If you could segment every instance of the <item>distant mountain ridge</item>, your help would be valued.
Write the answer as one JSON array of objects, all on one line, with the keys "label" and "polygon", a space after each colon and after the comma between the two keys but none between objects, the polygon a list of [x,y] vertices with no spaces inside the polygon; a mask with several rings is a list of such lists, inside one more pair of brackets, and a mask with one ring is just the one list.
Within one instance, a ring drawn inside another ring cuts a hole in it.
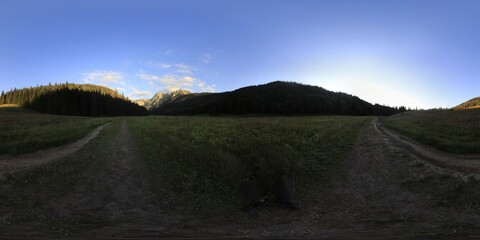
[{"label": "distant mountain ridge", "polygon": [[453,109],[457,110],[464,109],[480,108],[480,97],[476,97],[476,98],[471,99],[456,106]]},{"label": "distant mountain ridge", "polygon": [[186,95],[192,94],[192,93],[186,90],[179,89],[174,91],[165,93],[166,92],[159,92],[154,95],[151,99],[139,99],[134,101],[134,104],[135,103],[146,108],[147,109],[151,109],[160,107],[161,105],[175,101],[179,98],[180,98]]},{"label": "distant mountain ridge", "polygon": [[184,115],[207,114],[269,114],[292,115],[316,115],[320,114],[339,115],[390,115],[401,112],[405,108],[393,108],[376,104],[373,105],[357,97],[344,93],[329,91],[320,87],[307,85],[291,82],[276,81],[266,84],[241,88],[230,92],[194,94],[188,94],[150,109],[151,113],[163,115]]}]

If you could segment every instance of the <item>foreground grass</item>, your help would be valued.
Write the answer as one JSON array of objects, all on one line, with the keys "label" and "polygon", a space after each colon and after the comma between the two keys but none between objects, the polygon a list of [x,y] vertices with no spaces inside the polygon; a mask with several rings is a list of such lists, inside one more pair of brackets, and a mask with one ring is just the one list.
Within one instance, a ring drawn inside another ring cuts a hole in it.
[{"label": "foreground grass", "polygon": [[14,107],[5,107],[0,109],[0,154],[21,154],[34,152],[39,150],[57,146],[74,141],[82,137],[97,127],[107,122],[106,118],[94,118],[67,116],[61,116],[41,114],[20,108]]},{"label": "foreground grass", "polygon": [[320,186],[328,180],[329,172],[343,160],[351,149],[359,128],[373,118],[363,117],[329,117],[288,117],[240,118],[185,117],[146,117],[130,119],[130,126],[144,151],[147,175],[154,188],[160,191],[170,193],[173,200],[184,200],[195,206],[211,209],[238,207],[242,200],[238,191],[242,181],[249,176],[259,176],[270,180],[277,174],[285,172],[294,176],[299,200],[304,201],[315,198],[320,192]]},{"label": "foreground grass", "polygon": [[[65,214],[76,206],[83,196],[78,194],[73,197],[69,194],[80,189],[86,189],[87,193],[96,187],[89,182],[88,178],[99,169],[107,167],[105,159],[109,153],[105,151],[110,145],[120,128],[121,121],[113,120],[113,123],[104,128],[97,137],[76,153],[66,157],[60,161],[56,161],[30,169],[0,175],[0,223],[0,233],[2,228],[7,229],[11,226],[26,224],[31,230],[46,231],[63,235],[73,231],[98,227],[105,222],[101,215],[88,212],[86,208],[73,214]],[[65,205],[63,214],[54,208],[53,204]],[[95,200],[92,193],[91,202]]]},{"label": "foreground grass", "polygon": [[460,110],[456,111],[442,110],[438,110],[411,112],[396,115],[382,119],[383,124],[415,140],[443,151],[458,154],[476,154],[480,153],[480,109],[471,109],[469,110]]}]

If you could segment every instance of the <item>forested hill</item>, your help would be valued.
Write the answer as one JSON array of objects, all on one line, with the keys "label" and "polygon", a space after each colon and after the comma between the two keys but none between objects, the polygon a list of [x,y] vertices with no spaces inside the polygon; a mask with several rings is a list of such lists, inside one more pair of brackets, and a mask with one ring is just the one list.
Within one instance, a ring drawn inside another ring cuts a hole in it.
[{"label": "forested hill", "polygon": [[477,98],[474,98],[462,103],[452,109],[460,110],[461,109],[467,109],[480,108],[480,97],[475,97]]},{"label": "forested hill", "polygon": [[89,84],[76,84],[67,83],[63,84],[59,84],[18,89],[14,89],[6,93],[2,92],[0,96],[0,104],[16,104],[22,107],[28,108],[43,113],[65,115],[94,116],[116,116],[139,115],[147,115],[148,111],[144,108],[130,101],[118,93],[106,87]]},{"label": "forested hill", "polygon": [[393,108],[380,105],[377,104],[373,105],[357,97],[348,94],[329,91],[319,87],[289,82],[278,81],[262,85],[245,87],[230,92],[206,94],[194,96],[189,96],[185,99],[181,98],[152,110],[154,114],[176,115],[191,114],[271,114],[294,115],[329,114],[342,115],[391,115],[401,112],[405,108]]}]

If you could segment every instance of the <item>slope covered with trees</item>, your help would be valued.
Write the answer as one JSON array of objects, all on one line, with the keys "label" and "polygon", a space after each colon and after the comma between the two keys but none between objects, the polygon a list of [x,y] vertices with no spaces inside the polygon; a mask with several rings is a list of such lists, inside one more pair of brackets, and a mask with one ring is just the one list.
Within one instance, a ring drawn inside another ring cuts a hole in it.
[{"label": "slope covered with trees", "polygon": [[65,115],[94,116],[113,116],[136,115],[147,115],[148,111],[144,108],[130,101],[126,98],[118,93],[108,88],[89,84],[74,84],[66,83],[64,84],[41,86],[19,89],[14,89],[6,93],[2,92],[0,96],[0,104],[16,104],[22,107],[28,108],[43,113]]},{"label": "slope covered with trees", "polygon": [[476,97],[460,104],[453,108],[453,109],[457,110],[466,109],[480,108],[480,97]]},{"label": "slope covered with trees", "polygon": [[206,94],[194,96],[189,96],[185,99],[181,98],[152,110],[156,114],[174,115],[191,114],[271,114],[294,115],[329,114],[342,115],[390,115],[406,110],[403,108],[393,108],[380,105],[377,104],[373,105],[355,96],[343,93],[329,91],[319,87],[289,82],[276,81],[271,83],[255,86],[244,87],[231,92]]}]

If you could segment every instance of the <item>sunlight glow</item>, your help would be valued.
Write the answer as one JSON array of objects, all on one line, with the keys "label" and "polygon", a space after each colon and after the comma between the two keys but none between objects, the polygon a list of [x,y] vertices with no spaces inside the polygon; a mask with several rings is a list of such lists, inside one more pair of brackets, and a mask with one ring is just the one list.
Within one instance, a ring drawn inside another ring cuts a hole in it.
[{"label": "sunlight glow", "polygon": [[428,90],[420,82],[421,74],[417,73],[408,75],[406,69],[393,68],[384,62],[378,61],[374,61],[370,58],[346,58],[342,61],[340,59],[325,61],[329,63],[323,64],[321,68],[308,74],[305,78],[309,84],[321,86],[331,91],[338,91],[348,93],[359,97],[369,102],[374,103],[384,104],[392,106],[406,106],[412,108],[426,108],[426,105],[419,106],[418,103],[428,103]]}]

